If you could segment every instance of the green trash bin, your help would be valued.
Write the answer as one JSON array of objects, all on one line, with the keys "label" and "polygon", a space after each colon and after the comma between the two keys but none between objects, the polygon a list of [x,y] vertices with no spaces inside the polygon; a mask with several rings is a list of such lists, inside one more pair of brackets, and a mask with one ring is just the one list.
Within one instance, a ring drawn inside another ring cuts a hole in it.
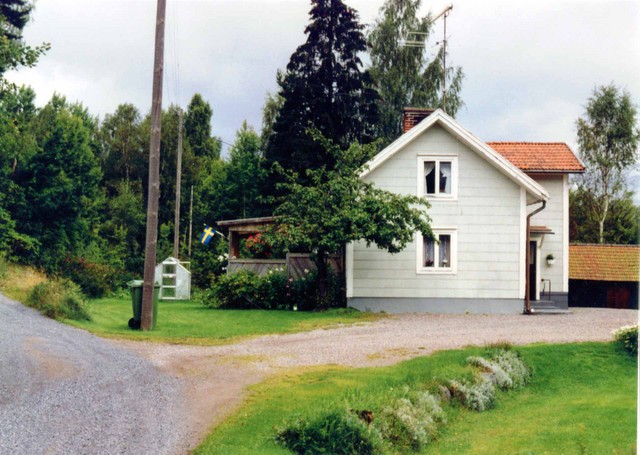
[{"label": "green trash bin", "polygon": [[[141,325],[142,304],[143,284],[144,284],[143,280],[133,280],[127,283],[131,290],[133,317],[130,319],[128,324],[131,329],[139,329]],[[154,282],[153,311],[153,317],[152,330],[156,328],[158,303],[158,297],[160,290],[160,284]]]}]

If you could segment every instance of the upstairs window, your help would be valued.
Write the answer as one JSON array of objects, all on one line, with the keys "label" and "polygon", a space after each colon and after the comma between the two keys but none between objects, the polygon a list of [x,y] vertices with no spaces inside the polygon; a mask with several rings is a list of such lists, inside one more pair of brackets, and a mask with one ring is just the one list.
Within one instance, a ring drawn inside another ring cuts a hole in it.
[{"label": "upstairs window", "polygon": [[419,181],[418,194],[422,196],[426,196],[430,198],[446,198],[455,199],[456,195],[457,157],[419,157]]}]

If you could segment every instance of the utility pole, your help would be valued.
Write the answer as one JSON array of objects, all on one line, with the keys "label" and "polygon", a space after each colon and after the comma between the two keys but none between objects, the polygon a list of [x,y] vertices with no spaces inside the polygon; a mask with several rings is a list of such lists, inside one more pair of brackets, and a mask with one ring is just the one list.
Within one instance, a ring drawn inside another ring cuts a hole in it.
[{"label": "utility pole", "polygon": [[176,178],[176,191],[175,208],[174,231],[174,250],[173,257],[179,260],[179,234],[180,212],[181,190],[181,177],[182,155],[182,140],[183,118],[182,108],[178,110],[179,118],[179,127],[178,138],[177,155]]},{"label": "utility pole", "polygon": [[191,258],[192,235],[192,224],[193,202],[193,185],[191,185],[190,203],[189,218],[189,227],[188,248],[188,257]]},{"label": "utility pole", "polygon": [[153,83],[152,89],[151,134],[149,158],[149,176],[146,237],[145,248],[144,278],[141,315],[141,330],[146,331],[151,330],[153,325],[154,287],[157,244],[158,211],[159,199],[159,173],[161,126],[163,73],[164,51],[164,35],[166,11],[166,0],[157,0],[157,7]]}]

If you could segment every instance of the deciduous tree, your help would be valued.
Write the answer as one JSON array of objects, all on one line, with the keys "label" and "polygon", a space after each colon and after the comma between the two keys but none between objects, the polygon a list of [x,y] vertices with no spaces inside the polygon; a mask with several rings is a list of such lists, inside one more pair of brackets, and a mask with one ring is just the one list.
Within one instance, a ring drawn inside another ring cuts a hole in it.
[{"label": "deciduous tree", "polygon": [[620,90],[614,85],[596,87],[587,103],[585,117],[577,119],[577,132],[580,155],[586,167],[586,173],[577,181],[581,190],[589,192],[591,197],[587,200],[589,215],[598,221],[598,242],[603,244],[605,237],[605,225],[610,213],[612,200],[622,197],[626,189],[624,172],[637,162],[638,142],[640,135],[636,121],[636,109],[628,93]]},{"label": "deciduous tree", "polygon": [[338,251],[349,242],[362,241],[393,253],[401,251],[414,237],[418,231],[428,236],[432,234],[425,208],[430,207],[425,199],[414,196],[403,196],[380,189],[360,178],[359,174],[362,170],[362,163],[372,156],[376,148],[375,144],[362,146],[355,143],[345,150],[323,137],[316,131],[314,135],[316,141],[333,159],[334,165],[307,170],[307,183],[301,183],[297,175],[284,171],[287,178],[285,182],[280,184],[286,196],[277,198],[277,207],[274,213],[278,218],[276,227],[267,237],[273,245],[284,250],[300,249],[314,253],[313,257],[318,268],[318,285],[320,301],[324,307],[327,285],[327,256]]}]

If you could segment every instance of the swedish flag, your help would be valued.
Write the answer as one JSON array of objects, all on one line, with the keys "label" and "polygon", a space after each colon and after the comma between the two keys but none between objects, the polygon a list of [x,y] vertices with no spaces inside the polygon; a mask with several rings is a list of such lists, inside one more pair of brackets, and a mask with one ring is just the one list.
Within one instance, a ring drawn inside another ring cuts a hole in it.
[{"label": "swedish flag", "polygon": [[205,245],[209,245],[208,244],[217,232],[212,228],[208,226],[205,226],[205,228],[203,232],[199,238],[200,242]]}]

